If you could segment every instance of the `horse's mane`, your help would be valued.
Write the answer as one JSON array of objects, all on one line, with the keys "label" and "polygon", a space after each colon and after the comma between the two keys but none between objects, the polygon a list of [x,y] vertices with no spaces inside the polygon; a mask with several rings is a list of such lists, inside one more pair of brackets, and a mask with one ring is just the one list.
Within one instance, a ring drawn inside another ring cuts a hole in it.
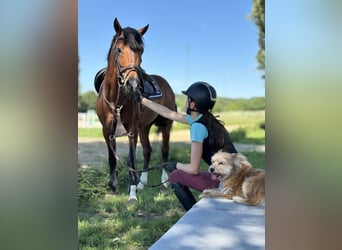
[{"label": "horse's mane", "polygon": [[[127,27],[122,30],[123,32],[123,38],[122,36],[123,41],[126,46],[128,45],[132,51],[133,50],[135,52],[139,52],[143,53],[144,49],[144,45],[142,37],[138,31],[132,28],[128,27]],[[108,61],[115,42],[117,39],[119,35],[120,34],[116,34],[113,38],[111,44],[109,52],[107,58]]]}]

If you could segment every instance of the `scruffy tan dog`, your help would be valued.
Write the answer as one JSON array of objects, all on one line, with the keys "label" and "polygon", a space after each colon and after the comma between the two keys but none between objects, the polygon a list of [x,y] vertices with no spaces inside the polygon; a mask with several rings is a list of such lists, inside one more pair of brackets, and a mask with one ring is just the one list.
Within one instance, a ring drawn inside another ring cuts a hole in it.
[{"label": "scruffy tan dog", "polygon": [[212,157],[212,165],[210,166],[208,171],[213,175],[213,178],[218,178],[220,181],[220,187],[216,189],[205,189],[199,197],[212,197],[232,199],[233,201],[247,205],[254,205],[265,204],[265,170],[253,168],[245,156],[239,153],[233,154],[221,151],[216,152]]}]

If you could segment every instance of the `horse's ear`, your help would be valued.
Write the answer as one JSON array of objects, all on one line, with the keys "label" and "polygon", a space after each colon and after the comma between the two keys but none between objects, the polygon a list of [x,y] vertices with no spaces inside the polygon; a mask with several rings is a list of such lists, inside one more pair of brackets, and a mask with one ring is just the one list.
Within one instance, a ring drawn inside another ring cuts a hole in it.
[{"label": "horse's ear", "polygon": [[117,18],[115,18],[113,25],[116,32],[116,33],[120,34],[122,32],[122,28]]},{"label": "horse's ear", "polygon": [[141,35],[142,36],[145,34],[148,29],[149,25],[147,25],[144,27],[139,29],[138,31]]}]

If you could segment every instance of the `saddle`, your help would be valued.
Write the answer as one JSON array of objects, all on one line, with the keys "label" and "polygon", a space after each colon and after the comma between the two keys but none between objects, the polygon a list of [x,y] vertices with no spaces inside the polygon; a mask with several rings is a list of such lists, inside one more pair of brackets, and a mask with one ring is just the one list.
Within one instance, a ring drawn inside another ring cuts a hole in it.
[{"label": "saddle", "polygon": [[99,94],[100,89],[106,72],[106,68],[103,68],[97,72],[94,79],[94,87],[97,93]]},{"label": "saddle", "polygon": [[[161,98],[163,95],[161,91],[160,87],[157,81],[151,76],[146,74],[144,70],[143,71],[143,88],[144,94],[148,99],[152,99]],[[102,68],[104,69],[99,70],[96,75],[94,81],[94,86],[97,93],[99,93],[104,77],[106,73],[106,68]]]},{"label": "saddle", "polygon": [[163,95],[160,88],[158,83],[152,76],[145,74],[143,74],[144,83],[143,81],[144,94],[148,99],[152,99],[161,98]]}]

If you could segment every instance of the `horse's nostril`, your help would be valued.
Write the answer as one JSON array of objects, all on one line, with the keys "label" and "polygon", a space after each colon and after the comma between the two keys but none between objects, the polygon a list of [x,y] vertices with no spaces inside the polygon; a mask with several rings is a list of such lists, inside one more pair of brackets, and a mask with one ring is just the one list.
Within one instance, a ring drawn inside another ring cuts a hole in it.
[{"label": "horse's nostril", "polygon": [[138,79],[134,78],[130,78],[128,81],[130,87],[133,91],[134,93],[139,85],[140,81]]}]

